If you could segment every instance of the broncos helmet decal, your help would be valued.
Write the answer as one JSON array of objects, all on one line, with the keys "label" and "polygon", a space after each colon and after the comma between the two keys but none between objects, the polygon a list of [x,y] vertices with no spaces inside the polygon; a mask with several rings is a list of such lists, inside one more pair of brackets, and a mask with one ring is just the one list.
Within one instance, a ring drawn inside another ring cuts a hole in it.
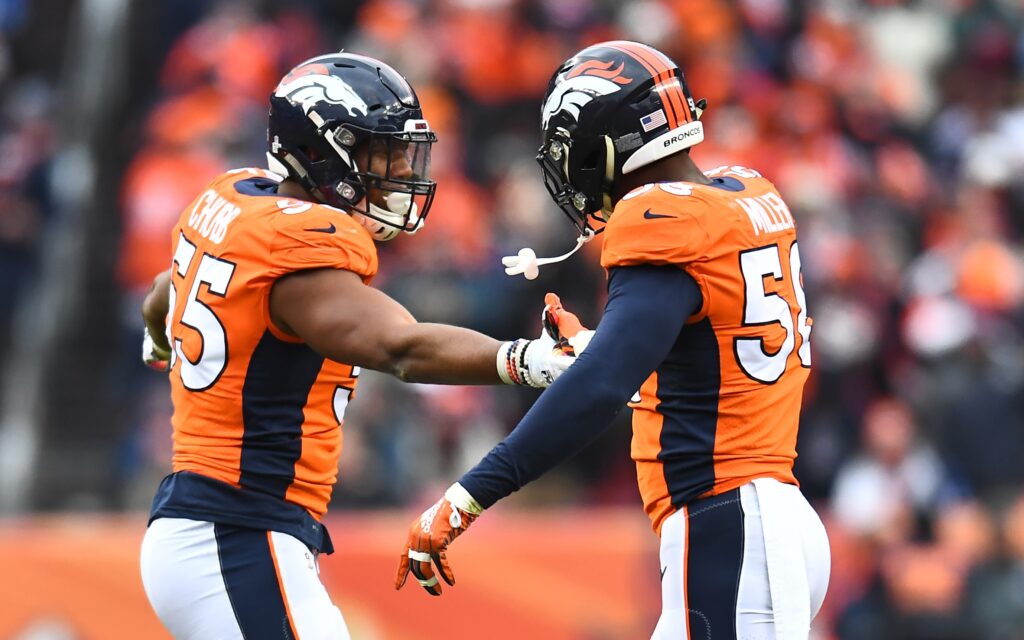
[{"label": "broncos helmet decal", "polygon": [[621,75],[624,65],[620,63],[617,68],[612,69],[613,61],[603,63],[596,60],[589,60],[573,69],[557,82],[555,89],[547,96],[542,111],[542,126],[546,128],[552,116],[559,112],[565,112],[574,120],[578,120],[580,109],[598,96],[606,96],[620,90],[622,86],[631,83],[632,79]]},{"label": "broncos helmet decal", "polygon": [[330,75],[325,66],[314,64],[294,70],[285,77],[274,91],[274,95],[288,99],[291,103],[300,105],[307,115],[319,102],[327,102],[343,106],[351,116],[366,116],[370,112],[367,103],[342,78]]}]

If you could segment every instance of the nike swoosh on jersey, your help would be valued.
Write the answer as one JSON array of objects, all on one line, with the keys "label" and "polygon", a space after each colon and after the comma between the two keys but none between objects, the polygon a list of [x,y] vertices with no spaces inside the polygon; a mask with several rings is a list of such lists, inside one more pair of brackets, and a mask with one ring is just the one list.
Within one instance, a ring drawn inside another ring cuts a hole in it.
[{"label": "nike swoosh on jersey", "polygon": [[677,216],[665,214],[660,214],[652,213],[650,209],[647,209],[642,216],[646,219],[669,218],[676,218]]},{"label": "nike swoosh on jersey", "polygon": [[309,228],[303,230],[314,232],[319,232],[331,234],[336,233],[336,227],[332,222],[328,227],[318,228]]}]

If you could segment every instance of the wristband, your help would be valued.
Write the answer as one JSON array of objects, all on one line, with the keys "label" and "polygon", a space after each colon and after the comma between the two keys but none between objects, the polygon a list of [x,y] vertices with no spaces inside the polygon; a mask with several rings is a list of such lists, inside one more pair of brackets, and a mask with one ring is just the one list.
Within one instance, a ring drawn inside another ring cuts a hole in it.
[{"label": "wristband", "polygon": [[515,384],[512,378],[508,365],[508,355],[514,343],[510,341],[502,343],[499,348],[496,355],[496,366],[499,377],[504,384],[509,385]]},{"label": "wristband", "polygon": [[497,352],[496,365],[499,378],[506,384],[534,386],[526,364],[526,351],[531,341],[516,339],[518,340],[503,343]]},{"label": "wristband", "polygon": [[452,505],[465,512],[476,516],[482,513],[484,509],[469,493],[462,485],[456,482],[447,489],[444,496]]}]

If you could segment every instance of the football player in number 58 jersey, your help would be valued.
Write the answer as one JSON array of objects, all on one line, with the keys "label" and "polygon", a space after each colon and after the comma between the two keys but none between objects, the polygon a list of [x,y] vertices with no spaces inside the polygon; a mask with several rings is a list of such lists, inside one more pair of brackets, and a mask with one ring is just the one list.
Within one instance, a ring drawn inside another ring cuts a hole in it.
[{"label": "football player in number 58 jersey", "polygon": [[690,157],[689,149],[703,140],[702,103],[694,103],[680,69],[661,52],[636,42],[614,41],[587,46],[555,71],[542,107],[543,144],[538,156],[549,192],[583,235],[593,232],[592,223],[603,225],[602,266],[608,270],[608,301],[601,323],[577,361],[535,404],[514,431],[413,524],[398,568],[397,588],[411,569],[420,580],[433,575],[432,559],[448,581],[452,580],[444,550],[482,511],[588,444],[628,402],[633,410],[632,454],[644,507],[661,542],[663,609],[653,639],[805,639],[826,592],[830,563],[828,540],[818,517],[802,495],[793,474],[802,391],[811,365],[811,323],[801,280],[801,260],[794,218],[773,184],[755,170],[729,165],[702,173]]}]

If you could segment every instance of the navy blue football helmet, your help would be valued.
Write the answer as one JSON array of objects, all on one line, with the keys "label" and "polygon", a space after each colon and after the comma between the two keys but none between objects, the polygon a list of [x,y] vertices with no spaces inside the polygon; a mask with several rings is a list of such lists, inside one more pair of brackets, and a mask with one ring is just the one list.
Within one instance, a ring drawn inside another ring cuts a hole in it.
[{"label": "navy blue football helmet", "polygon": [[[270,97],[267,158],[271,170],[295,179],[320,202],[347,211],[366,226],[377,240],[390,240],[403,231],[413,234],[426,219],[437,185],[429,178],[430,148],[437,139],[422,114],[418,98],[409,83],[389,65],[370,57],[341,52],[315,57],[293,68],[280,82]],[[373,173],[368,166],[359,166],[356,158],[361,150],[368,159],[370,153],[387,154],[386,171]],[[393,171],[393,158],[405,156],[402,172]]]},{"label": "navy blue football helmet", "polygon": [[583,234],[592,233],[591,220],[606,221],[614,205],[612,199],[618,181],[623,175],[701,142],[704,136],[700,117],[707,101],[693,101],[680,68],[659,50],[636,42],[608,41],[584,48],[562,64],[553,75],[542,105],[543,143],[537,155],[549,194]]}]

